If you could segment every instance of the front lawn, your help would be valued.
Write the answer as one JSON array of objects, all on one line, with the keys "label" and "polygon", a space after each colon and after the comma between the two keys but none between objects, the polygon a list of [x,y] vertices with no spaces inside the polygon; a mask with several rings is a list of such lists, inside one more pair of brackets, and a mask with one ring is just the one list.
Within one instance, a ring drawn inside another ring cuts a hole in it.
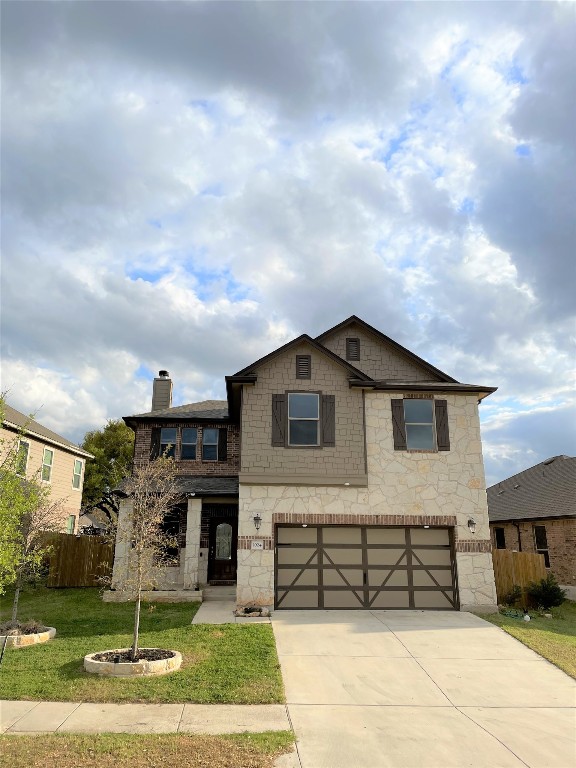
[{"label": "front lawn", "polygon": [[[50,589],[40,587],[27,589],[21,596],[19,614],[21,620],[33,618],[57,629],[57,636],[47,644],[18,649],[7,649],[0,670],[0,699],[105,702],[179,702],[256,704],[283,702],[283,688],[272,630],[269,624],[190,625],[199,604],[190,603],[165,604],[142,604],[140,646],[178,650],[184,655],[181,671],[155,678],[107,678],[83,672],[83,658],[88,653],[130,646],[134,609],[134,603],[103,603],[98,589]],[[3,597],[0,620],[10,617],[11,601],[9,594]]]},{"label": "front lawn", "polygon": [[124,768],[149,768],[153,766],[183,765],[193,768],[272,768],[275,758],[289,750],[294,736],[289,732],[268,732],[260,734],[243,734],[219,736],[207,736],[176,734],[150,735],[115,734],[87,735],[56,734],[52,735],[22,735],[0,736],[0,750],[3,756],[3,764],[15,768],[43,768],[47,765],[56,765],[60,768],[115,768],[120,765]]},{"label": "front lawn", "polygon": [[566,601],[560,608],[552,609],[553,619],[538,616],[534,611],[530,622],[526,622],[521,618],[514,618],[500,614],[485,615],[481,617],[495,624],[557,666],[571,676],[576,679],[576,602]]}]

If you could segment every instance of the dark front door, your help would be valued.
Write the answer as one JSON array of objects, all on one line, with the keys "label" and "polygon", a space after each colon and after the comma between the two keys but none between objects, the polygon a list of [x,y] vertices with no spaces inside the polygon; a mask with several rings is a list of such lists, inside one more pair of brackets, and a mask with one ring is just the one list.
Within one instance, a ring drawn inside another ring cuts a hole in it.
[{"label": "dark front door", "polygon": [[235,583],[237,567],[237,518],[225,517],[214,517],[210,519],[209,540],[208,579],[210,583]]}]

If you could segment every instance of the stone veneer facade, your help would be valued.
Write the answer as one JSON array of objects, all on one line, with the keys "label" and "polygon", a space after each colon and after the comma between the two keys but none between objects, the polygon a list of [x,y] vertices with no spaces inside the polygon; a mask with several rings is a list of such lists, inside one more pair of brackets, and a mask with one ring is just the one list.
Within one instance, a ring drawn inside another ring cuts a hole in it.
[{"label": "stone veneer facade", "polygon": [[[477,400],[475,395],[455,394],[441,395],[448,403],[451,450],[443,452],[423,452],[395,451],[393,447],[391,399],[402,395],[380,392],[365,392],[365,411],[368,484],[367,488],[313,485],[274,485],[240,484],[237,600],[239,605],[274,605],[274,526],[279,523],[357,524],[450,526],[454,528],[460,610],[491,611],[497,606],[493,571]],[[264,542],[264,550],[250,550],[250,541],[256,538]],[[256,536],[252,518],[257,512],[262,518],[261,528]],[[467,526],[471,516],[476,522],[476,532],[472,535]]]}]

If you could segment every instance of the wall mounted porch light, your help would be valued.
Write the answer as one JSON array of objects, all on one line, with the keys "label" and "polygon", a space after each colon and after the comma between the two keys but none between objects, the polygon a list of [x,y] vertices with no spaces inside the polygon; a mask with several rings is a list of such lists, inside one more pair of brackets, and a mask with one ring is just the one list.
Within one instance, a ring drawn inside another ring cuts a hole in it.
[{"label": "wall mounted porch light", "polygon": [[476,531],[476,522],[473,518],[469,518],[468,521],[468,528],[473,535]]},{"label": "wall mounted porch light", "polygon": [[253,523],[254,521],[255,528],[258,532],[261,526],[262,520],[261,516],[257,513],[256,513],[253,518]]}]

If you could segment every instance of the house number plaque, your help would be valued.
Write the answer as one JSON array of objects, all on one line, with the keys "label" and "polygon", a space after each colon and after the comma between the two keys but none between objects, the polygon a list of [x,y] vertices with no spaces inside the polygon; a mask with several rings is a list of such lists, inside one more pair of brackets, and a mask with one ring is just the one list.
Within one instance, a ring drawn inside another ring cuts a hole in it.
[{"label": "house number plaque", "polygon": [[264,548],[264,542],[261,540],[252,540],[251,543],[251,550],[263,550]]}]

